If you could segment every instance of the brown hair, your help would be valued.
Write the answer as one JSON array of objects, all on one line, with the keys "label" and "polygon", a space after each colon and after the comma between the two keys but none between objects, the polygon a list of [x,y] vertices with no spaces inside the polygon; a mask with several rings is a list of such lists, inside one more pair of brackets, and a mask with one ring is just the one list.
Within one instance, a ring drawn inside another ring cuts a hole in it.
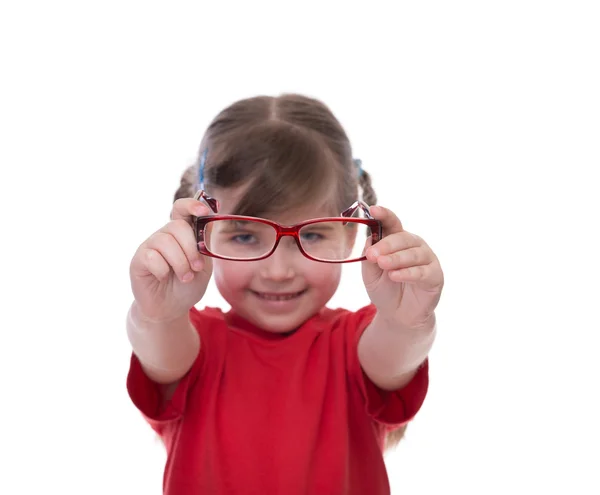
[{"label": "brown hair", "polygon": [[[192,197],[197,190],[199,165],[202,155],[206,152],[204,175],[205,188],[210,195],[215,190],[249,184],[245,194],[237,203],[234,214],[256,216],[283,212],[303,205],[308,200],[333,197],[333,203],[323,205],[330,209],[332,215],[337,215],[358,199],[360,189],[363,201],[370,205],[376,204],[377,198],[373,189],[370,175],[353,160],[351,145],[345,131],[330,109],[319,100],[296,94],[284,94],[278,97],[260,96],[237,101],[219,113],[210,124],[201,143],[197,162],[185,171],[173,199]],[[401,441],[406,425],[388,434],[386,441],[386,449]]]},{"label": "brown hair", "polygon": [[[254,216],[282,212],[301,205],[308,199],[333,196],[335,203],[328,205],[336,216],[358,198],[359,185],[364,202],[375,205],[376,199],[369,174],[355,165],[349,140],[341,125],[328,107],[318,100],[295,94],[285,94],[278,97],[260,96],[239,101],[224,109],[209,125],[201,144],[198,161],[184,173],[179,187],[175,194],[175,199],[193,196],[197,187],[200,156],[207,150],[204,178],[207,191],[249,184],[246,194],[238,203],[235,213]],[[331,194],[332,184],[336,194]]]}]

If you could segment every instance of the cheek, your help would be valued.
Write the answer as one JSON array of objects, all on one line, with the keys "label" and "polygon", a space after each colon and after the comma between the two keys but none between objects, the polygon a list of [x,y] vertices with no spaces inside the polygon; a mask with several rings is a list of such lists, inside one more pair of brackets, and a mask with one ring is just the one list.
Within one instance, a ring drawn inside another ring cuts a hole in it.
[{"label": "cheek", "polygon": [[335,291],[340,281],[342,264],[331,264],[314,262],[310,262],[310,265],[307,265],[304,272],[305,278],[309,284],[315,287],[319,287],[326,290],[331,290]]},{"label": "cheek", "polygon": [[349,229],[346,234],[346,247],[348,251],[352,251],[356,242],[357,236],[357,230],[355,229]]},{"label": "cheek", "polygon": [[243,289],[247,287],[252,277],[251,263],[236,262],[214,259],[213,262],[213,277],[217,287],[221,293],[230,293],[237,290]]}]

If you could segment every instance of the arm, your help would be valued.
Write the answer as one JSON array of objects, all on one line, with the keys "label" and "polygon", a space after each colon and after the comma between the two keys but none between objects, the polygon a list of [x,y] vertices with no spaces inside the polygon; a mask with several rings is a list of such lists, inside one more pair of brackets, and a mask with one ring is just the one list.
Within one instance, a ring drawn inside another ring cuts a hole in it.
[{"label": "arm", "polygon": [[357,350],[361,367],[370,380],[383,390],[397,390],[408,384],[427,357],[435,338],[436,328],[435,309],[439,301],[444,283],[443,273],[438,259],[429,246],[420,237],[405,231],[398,217],[388,209],[373,205],[370,213],[381,222],[384,238],[366,250],[367,262],[362,265],[363,280],[371,301],[377,309],[376,315],[361,337]]},{"label": "arm", "polygon": [[377,315],[365,330],[359,341],[358,348],[359,361],[364,372],[375,385],[384,390],[392,391],[400,389],[410,382],[419,367],[426,359],[434,341],[436,332],[435,317],[426,325],[418,328],[407,328],[403,327],[393,320],[387,320]]},{"label": "arm", "polygon": [[134,354],[147,378],[161,385],[175,384],[189,371],[199,354],[200,348],[200,337],[189,318],[190,309],[201,300],[205,292],[212,273],[212,264],[210,260],[201,256],[198,250],[194,232],[191,225],[193,216],[207,214],[209,208],[194,199],[186,198],[175,201],[171,215],[172,220],[156,232],[140,245],[131,262],[130,273],[134,300],[127,317],[127,332]]},{"label": "arm", "polygon": [[176,383],[188,372],[200,352],[200,336],[190,321],[188,314],[172,321],[154,321],[144,316],[134,301],[128,313],[127,320],[127,333],[134,352],[148,378],[159,384],[167,385]]}]

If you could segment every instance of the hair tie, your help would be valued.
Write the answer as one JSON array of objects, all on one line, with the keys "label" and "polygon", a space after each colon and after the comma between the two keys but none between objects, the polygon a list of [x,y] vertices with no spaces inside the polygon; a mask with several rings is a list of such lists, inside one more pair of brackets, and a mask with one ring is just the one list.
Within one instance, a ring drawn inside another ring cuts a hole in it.
[{"label": "hair tie", "polygon": [[354,161],[353,162],[358,171],[358,173],[359,177],[363,175],[364,171],[362,167],[362,160],[356,158],[352,160]]},{"label": "hair tie", "polygon": [[199,170],[198,185],[198,190],[204,190],[204,172],[206,161],[208,150],[206,147],[202,154],[200,160]]}]

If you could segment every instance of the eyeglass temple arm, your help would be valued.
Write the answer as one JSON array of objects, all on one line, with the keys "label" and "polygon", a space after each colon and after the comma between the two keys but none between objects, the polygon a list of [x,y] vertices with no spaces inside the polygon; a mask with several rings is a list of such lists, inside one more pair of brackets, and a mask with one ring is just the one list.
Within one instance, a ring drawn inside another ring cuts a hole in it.
[{"label": "eyeglass temple arm", "polygon": [[370,212],[368,205],[362,201],[358,200],[348,208],[341,213],[341,216],[347,218],[352,217],[353,214],[360,208],[368,219],[374,219]]},{"label": "eyeglass temple arm", "polygon": [[[348,208],[341,213],[341,216],[347,218],[351,217],[359,209],[361,209],[365,215],[366,218],[371,219],[375,219],[370,213],[369,207],[362,201],[359,200],[354,203]],[[204,190],[201,189],[196,192],[194,196],[194,200],[203,201],[211,209],[214,214],[217,214],[220,208],[219,201],[207,195]]]},{"label": "eyeglass temple arm", "polygon": [[219,201],[207,195],[204,190],[200,189],[195,193],[194,198],[195,200],[202,201],[209,207],[214,214],[217,214],[220,208]]}]

